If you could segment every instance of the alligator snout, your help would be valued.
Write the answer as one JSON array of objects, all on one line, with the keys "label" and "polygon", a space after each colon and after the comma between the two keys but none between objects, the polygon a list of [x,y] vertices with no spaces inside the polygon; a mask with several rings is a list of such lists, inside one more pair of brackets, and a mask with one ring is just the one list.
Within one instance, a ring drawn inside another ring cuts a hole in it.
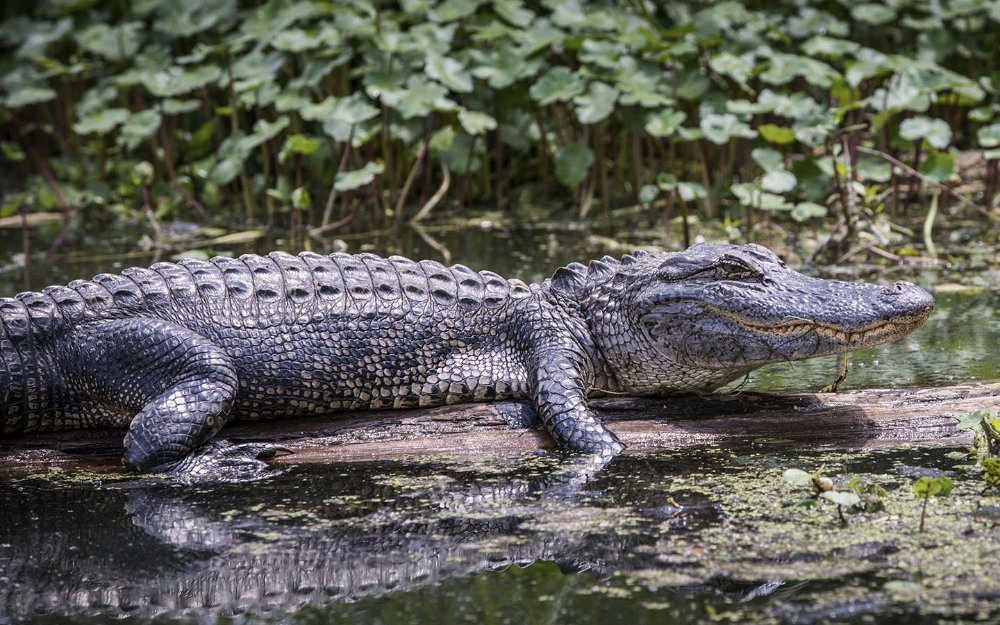
[{"label": "alligator snout", "polygon": [[898,281],[892,285],[884,288],[882,292],[886,299],[886,303],[890,304],[895,312],[902,314],[928,314],[934,309],[934,299],[930,292],[908,281]]}]

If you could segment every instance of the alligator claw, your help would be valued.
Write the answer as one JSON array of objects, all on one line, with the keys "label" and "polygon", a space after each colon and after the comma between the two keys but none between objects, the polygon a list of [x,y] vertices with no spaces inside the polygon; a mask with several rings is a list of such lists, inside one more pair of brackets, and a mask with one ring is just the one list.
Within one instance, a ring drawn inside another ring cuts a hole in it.
[{"label": "alligator claw", "polygon": [[272,468],[264,461],[276,457],[279,453],[292,454],[293,450],[283,446],[266,443],[252,443],[234,444],[224,440],[213,440],[192,451],[180,461],[153,469],[153,472],[166,473],[186,483],[223,482],[234,483],[267,479],[284,473],[286,470]]}]

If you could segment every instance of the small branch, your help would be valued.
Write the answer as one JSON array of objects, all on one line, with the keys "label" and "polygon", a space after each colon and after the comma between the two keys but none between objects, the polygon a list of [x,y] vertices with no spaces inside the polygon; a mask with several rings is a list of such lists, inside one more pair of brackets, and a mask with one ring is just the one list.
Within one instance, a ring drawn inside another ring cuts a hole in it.
[{"label": "small branch", "polygon": [[948,186],[932,179],[906,164],[888,154],[881,151],[858,145],[857,150],[863,153],[880,157],[923,181],[923,182],[931,185],[954,198],[961,204],[966,207],[974,210],[986,217],[991,219],[995,219],[993,215],[985,208],[958,194],[955,190]]},{"label": "small branch", "polygon": [[330,222],[337,195],[337,191],[335,186],[337,175],[346,167],[352,147],[353,141],[354,127],[352,124],[349,134],[341,159],[334,174],[333,179],[321,222],[321,228],[326,227]]},{"label": "small branch", "polygon": [[425,218],[441,200],[446,194],[450,186],[451,178],[450,172],[447,166],[443,162],[441,165],[443,179],[442,183],[435,193],[410,221],[412,223],[418,222]]},{"label": "small branch", "polygon": [[422,148],[416,160],[413,164],[406,178],[395,207],[395,219],[396,223],[401,223],[402,217],[405,207],[405,203],[411,189],[416,179],[428,151],[428,142],[425,140]]},{"label": "small branch", "polygon": [[356,217],[356,212],[352,212],[341,219],[335,222],[310,229],[308,232],[309,236],[314,239],[322,242],[322,237],[327,233],[338,229],[351,223]]}]

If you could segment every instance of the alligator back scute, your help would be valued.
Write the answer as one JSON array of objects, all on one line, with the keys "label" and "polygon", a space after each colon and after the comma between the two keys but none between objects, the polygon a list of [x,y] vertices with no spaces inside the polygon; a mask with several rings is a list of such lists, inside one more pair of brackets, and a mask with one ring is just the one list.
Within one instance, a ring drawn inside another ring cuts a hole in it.
[{"label": "alligator back scute", "polygon": [[252,280],[252,297],[253,313],[247,318],[247,325],[265,327],[272,324],[275,319],[283,318],[285,305],[284,287],[279,268],[270,258],[249,254],[240,256],[239,260],[247,266]]},{"label": "alligator back scute", "polygon": [[430,295],[437,307],[445,308],[453,306],[457,302],[458,294],[458,283],[450,269],[435,261],[424,260],[419,263],[427,278],[427,282]]},{"label": "alligator back scute", "polygon": [[244,305],[253,298],[253,279],[249,269],[243,260],[219,256],[209,260],[216,266],[220,273],[227,292],[227,297],[231,304]]},{"label": "alligator back scute", "polygon": [[183,259],[177,264],[189,273],[200,301],[209,306],[211,310],[227,309],[228,305],[228,295],[224,286],[224,282],[221,272],[215,264],[204,260],[194,259]]},{"label": "alligator back scute", "polygon": [[287,311],[292,319],[302,323],[306,323],[316,307],[314,283],[308,267],[302,259],[285,252],[272,252],[267,256],[275,263],[281,277],[284,288],[283,292],[286,302]]},{"label": "alligator back scute", "polygon": [[153,265],[149,268],[160,276],[169,290],[171,298],[176,305],[189,306],[198,300],[197,291],[192,274],[181,266],[171,263],[162,262]]},{"label": "alligator back scute", "polygon": [[331,257],[341,273],[344,283],[346,298],[347,314],[353,312],[358,313],[373,312],[370,304],[374,293],[374,287],[371,275],[366,266],[360,258],[346,253],[335,253]]},{"label": "alligator back scute", "polygon": [[318,299],[323,303],[323,309],[334,315],[343,313],[346,307],[345,282],[338,267],[329,256],[324,256],[312,252],[300,254],[300,257],[308,268],[311,273]]},{"label": "alligator back scute", "polygon": [[159,307],[168,307],[171,302],[170,291],[162,276],[153,270],[146,268],[131,267],[123,270],[121,274],[135,283],[139,288],[147,305]]},{"label": "alligator back scute", "polygon": [[94,313],[100,313],[114,307],[114,301],[112,295],[108,290],[96,282],[81,280],[74,280],[67,285],[67,287],[77,292],[85,303],[88,309]]},{"label": "alligator back scute", "polygon": [[367,268],[371,279],[374,293],[377,298],[393,309],[400,308],[402,303],[401,284],[398,273],[391,263],[382,258],[372,254],[363,254],[358,256]]},{"label": "alligator back scute", "polygon": [[62,320],[58,308],[53,299],[43,293],[31,292],[20,293],[15,297],[22,305],[34,330],[45,332],[51,331],[56,324]]},{"label": "alligator back scute", "polygon": [[66,286],[57,285],[44,288],[42,292],[51,299],[57,305],[59,315],[70,322],[78,321],[84,319],[90,311],[83,298],[77,291]]},{"label": "alligator back scute", "polygon": [[402,256],[391,256],[388,261],[398,277],[401,292],[411,307],[423,306],[427,303],[429,296],[427,285],[427,280],[420,265],[416,262]]},{"label": "alligator back scute", "polygon": [[493,308],[499,307],[505,304],[510,294],[510,284],[507,280],[495,273],[490,271],[484,271],[479,274],[484,281],[484,290],[483,301],[486,307]]}]

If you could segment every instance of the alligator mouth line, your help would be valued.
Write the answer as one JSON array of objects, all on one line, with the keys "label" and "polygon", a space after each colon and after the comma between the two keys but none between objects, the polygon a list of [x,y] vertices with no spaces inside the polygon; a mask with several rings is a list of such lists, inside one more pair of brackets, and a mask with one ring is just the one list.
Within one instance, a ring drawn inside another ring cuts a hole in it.
[{"label": "alligator mouth line", "polygon": [[894,334],[909,324],[900,320],[886,321],[864,328],[845,330],[817,322],[805,322],[772,326],[766,326],[749,323],[733,317],[728,317],[733,321],[746,328],[757,333],[784,337],[811,332],[837,343],[849,344],[853,342],[866,343],[877,341],[886,336]]}]

